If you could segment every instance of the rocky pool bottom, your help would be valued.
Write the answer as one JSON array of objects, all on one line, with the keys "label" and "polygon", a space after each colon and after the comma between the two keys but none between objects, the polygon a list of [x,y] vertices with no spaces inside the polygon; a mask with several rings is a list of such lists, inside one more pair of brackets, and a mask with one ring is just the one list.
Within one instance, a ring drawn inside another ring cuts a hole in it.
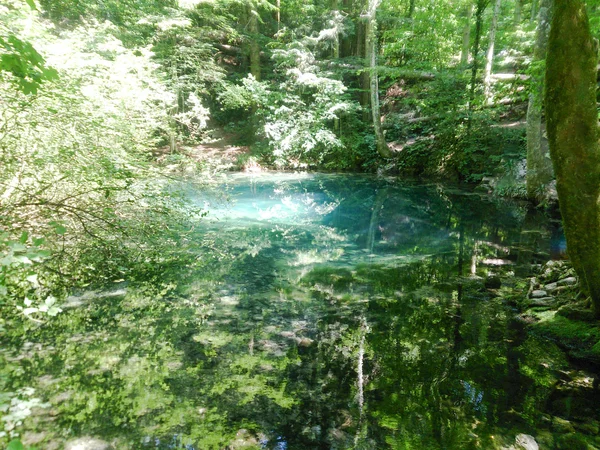
[{"label": "rocky pool bottom", "polygon": [[576,299],[577,285],[569,268],[562,261],[548,261],[562,244],[557,224],[525,206],[450,187],[401,183],[369,177],[289,174],[231,181],[221,189],[229,199],[192,192],[189,197],[213,211],[189,238],[200,242],[196,265],[164,267],[159,278],[125,282],[69,297],[60,315],[44,324],[26,323],[23,328],[5,330],[0,338],[0,409],[4,446],[13,436],[38,449],[309,449],[327,448],[502,449],[600,449],[597,375],[600,331]]}]

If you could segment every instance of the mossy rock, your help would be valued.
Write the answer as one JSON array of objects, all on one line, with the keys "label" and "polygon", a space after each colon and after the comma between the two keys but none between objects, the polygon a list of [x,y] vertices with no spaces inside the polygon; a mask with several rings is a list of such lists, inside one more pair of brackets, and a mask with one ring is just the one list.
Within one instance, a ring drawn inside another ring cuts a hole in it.
[{"label": "mossy rock", "polygon": [[593,448],[587,442],[580,434],[576,433],[569,433],[561,436],[556,439],[556,448],[560,450],[590,450]]},{"label": "mossy rock", "polygon": [[323,284],[321,285],[331,286],[337,290],[347,289],[355,280],[351,271],[345,268],[326,266],[321,267],[316,267],[310,272],[302,278],[302,283],[308,285]]},{"label": "mossy rock", "polygon": [[574,358],[587,360],[597,364],[600,363],[600,327],[598,322],[586,322],[571,319],[558,314],[548,314],[544,319],[533,325],[534,332],[546,338],[551,340],[564,349]]},{"label": "mossy rock", "polygon": [[[580,420],[584,419],[587,417],[594,417],[597,412],[595,399],[593,397],[587,398],[583,397],[572,396],[568,397],[562,397],[552,401],[551,406],[553,412],[567,418],[574,418]],[[552,425],[560,427],[561,423],[558,417],[557,417]],[[574,425],[570,425],[572,429]]]},{"label": "mossy rock", "polygon": [[557,311],[557,315],[562,316],[571,320],[578,321],[590,322],[594,322],[596,319],[592,310],[581,305],[568,304],[563,306]]}]

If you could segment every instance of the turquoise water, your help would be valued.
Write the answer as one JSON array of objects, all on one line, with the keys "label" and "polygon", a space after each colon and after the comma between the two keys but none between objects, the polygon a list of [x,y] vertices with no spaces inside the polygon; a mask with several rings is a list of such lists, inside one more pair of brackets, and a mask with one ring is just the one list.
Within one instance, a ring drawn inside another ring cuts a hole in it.
[{"label": "turquoise water", "polygon": [[3,351],[14,392],[21,403],[37,399],[42,407],[34,408],[18,427],[23,436],[39,440],[38,448],[60,448],[65,442],[83,435],[101,439],[120,449],[217,448],[312,449],[442,449],[497,448],[512,444],[519,433],[531,434],[541,442],[551,442],[554,431],[543,425],[549,416],[546,406],[553,390],[552,372],[565,366],[566,360],[553,346],[527,334],[510,305],[509,288],[525,289],[514,275],[527,276],[535,265],[544,263],[561,243],[556,224],[521,204],[492,199],[485,194],[436,184],[422,185],[364,176],[304,174],[269,174],[257,176],[233,175],[213,193],[188,190],[190,201],[211,211],[187,238],[198,244],[198,266],[169,268],[164,276],[142,283],[124,282],[111,289],[70,298],[63,313],[50,325],[29,332],[26,342],[10,341]]}]

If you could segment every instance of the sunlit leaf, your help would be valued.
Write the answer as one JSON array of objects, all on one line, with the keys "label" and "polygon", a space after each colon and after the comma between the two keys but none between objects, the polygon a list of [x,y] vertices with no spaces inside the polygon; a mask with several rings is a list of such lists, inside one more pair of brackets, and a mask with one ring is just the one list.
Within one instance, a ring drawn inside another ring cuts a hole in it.
[{"label": "sunlit leaf", "polygon": [[40,309],[35,307],[28,307],[30,308],[25,308],[23,309],[23,313],[28,316],[34,313],[36,313],[40,311]]},{"label": "sunlit leaf", "polygon": [[13,439],[15,440],[10,441],[7,447],[7,450],[25,450],[25,448],[21,441],[17,439]]}]

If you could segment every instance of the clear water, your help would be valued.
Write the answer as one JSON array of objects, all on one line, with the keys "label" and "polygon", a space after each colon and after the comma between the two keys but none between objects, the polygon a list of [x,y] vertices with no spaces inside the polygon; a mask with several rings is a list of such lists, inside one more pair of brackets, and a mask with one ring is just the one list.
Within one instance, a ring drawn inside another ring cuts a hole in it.
[{"label": "clear water", "polygon": [[233,448],[296,449],[439,449],[498,448],[513,441],[517,433],[535,434],[544,418],[546,402],[552,390],[545,371],[549,364],[562,365],[559,355],[526,333],[500,290],[487,289],[496,274],[505,284],[517,282],[509,274],[528,275],[532,265],[545,262],[561,244],[554,223],[519,204],[494,200],[483,194],[436,185],[419,185],[364,176],[269,174],[256,177],[234,175],[214,194],[190,191],[190,199],[211,211],[190,237],[199,243],[198,266],[169,268],[163,277],[140,284],[125,284],[103,293],[74,298],[53,324],[30,332],[26,342],[4,342],[2,353],[7,363],[3,375],[21,403],[38,399],[44,407],[34,409],[19,428],[42,448],[58,448],[73,437],[90,436],[110,442],[118,449],[208,449]]}]

